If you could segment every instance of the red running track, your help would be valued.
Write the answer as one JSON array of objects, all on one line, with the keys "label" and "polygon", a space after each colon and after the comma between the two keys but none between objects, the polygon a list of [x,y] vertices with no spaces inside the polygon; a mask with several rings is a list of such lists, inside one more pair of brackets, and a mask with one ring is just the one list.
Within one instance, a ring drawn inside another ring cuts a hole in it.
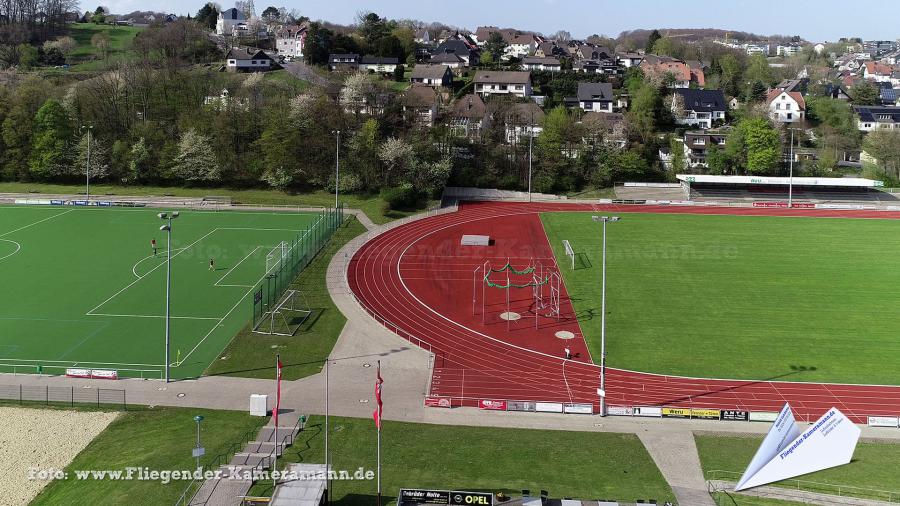
[{"label": "red running track", "polygon": [[[495,399],[592,404],[598,412],[599,367],[589,357],[574,311],[562,286],[559,318],[547,316],[546,311],[533,308],[531,289],[511,290],[510,309],[524,317],[508,324],[497,316],[508,307],[502,290],[486,290],[484,301],[474,269],[489,260],[495,270],[509,261],[519,271],[530,264],[551,272],[554,266],[553,254],[540,221],[540,211],[633,212],[898,219],[900,213],[877,211],[707,207],[634,206],[549,203],[473,203],[460,206],[459,211],[422,219],[391,229],[368,242],[351,258],[347,273],[349,285],[357,300],[375,319],[408,340],[435,353],[430,396],[450,398],[453,405],[477,405],[479,399]],[[760,411],[778,411],[785,401],[790,402],[798,419],[815,419],[833,405],[857,422],[865,422],[865,416],[900,415],[900,387],[888,386],[707,379],[670,376],[607,368],[607,401],[609,405],[690,407]],[[489,235],[494,242],[483,254],[475,247],[458,246],[462,234]],[[568,330],[576,337],[564,341],[554,336],[558,330]],[[510,282],[521,284],[531,280],[530,276],[510,275]],[[490,280],[506,285],[506,273],[493,273]],[[575,359],[563,360],[563,347],[570,347]]]}]

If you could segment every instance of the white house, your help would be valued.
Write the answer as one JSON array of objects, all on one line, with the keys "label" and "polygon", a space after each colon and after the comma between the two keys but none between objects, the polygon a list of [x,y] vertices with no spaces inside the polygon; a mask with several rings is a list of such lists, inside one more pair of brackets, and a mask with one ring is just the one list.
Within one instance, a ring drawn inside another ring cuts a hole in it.
[{"label": "white house", "polygon": [[610,83],[579,83],[577,90],[577,99],[579,107],[585,111],[607,113],[613,113],[613,102],[614,98],[612,84]]},{"label": "white house", "polygon": [[825,51],[826,45],[822,43],[818,43],[813,46],[816,53],[820,55]]},{"label": "white house", "polygon": [[788,45],[778,45],[776,48],[776,55],[784,57],[789,57],[798,54],[803,48],[798,44],[790,44]]},{"label": "white house", "polygon": [[894,69],[889,65],[884,64],[872,61],[869,61],[864,64],[863,76],[865,79],[877,82],[890,82],[892,74]]},{"label": "white house", "polygon": [[677,101],[682,109],[676,113],[676,123],[683,125],[697,126],[703,129],[710,129],[715,121],[725,121],[725,114],[728,107],[723,92],[719,90],[689,89],[674,89],[672,109],[676,110]]},{"label": "white house", "polygon": [[556,72],[561,71],[561,63],[559,59],[552,57],[547,57],[527,56],[522,59],[522,68],[530,71],[534,70],[539,71],[547,71]]},{"label": "white house", "polygon": [[625,68],[639,66],[643,59],[643,55],[638,53],[618,53],[616,57],[618,64]]},{"label": "white house", "polygon": [[279,55],[283,55],[292,58],[299,58],[303,57],[303,50],[308,30],[308,26],[305,22],[303,25],[293,25],[283,27],[276,31],[276,49]]},{"label": "white house", "polygon": [[781,123],[792,123],[804,120],[806,107],[805,101],[801,93],[797,92],[789,92],[779,89],[774,89],[769,91],[767,98],[767,104],[770,118],[775,121]]},{"label": "white house", "polygon": [[247,20],[243,12],[235,8],[231,8],[220,12],[217,20],[216,33],[221,36],[224,35],[232,35],[234,31],[234,27],[239,24],[246,24]]},{"label": "white house", "polygon": [[523,71],[478,71],[475,76],[475,92],[484,97],[491,95],[511,95],[526,98],[531,96],[532,92],[530,73]]},{"label": "white house", "polygon": [[512,104],[504,119],[507,143],[512,144],[518,144],[528,139],[529,136],[533,137],[538,137],[543,130],[541,126],[544,118],[544,114],[541,108],[534,102]]},{"label": "white house", "polygon": [[238,48],[231,48],[225,57],[226,65],[226,70],[234,72],[240,71],[245,72],[266,71],[270,69],[273,63],[272,59],[262,50],[254,50]]},{"label": "white house", "polygon": [[386,57],[364,56],[359,60],[359,71],[369,71],[380,74],[384,74],[393,73],[399,64],[398,58],[394,57]]},{"label": "white house", "polygon": [[444,65],[438,65],[418,64],[413,69],[410,78],[410,82],[414,84],[418,83],[434,87],[451,87],[453,79],[453,74],[449,67]]},{"label": "white house", "polygon": [[881,129],[895,129],[900,128],[900,107],[890,106],[855,106],[854,109],[857,115],[857,126],[860,131],[869,132]]}]

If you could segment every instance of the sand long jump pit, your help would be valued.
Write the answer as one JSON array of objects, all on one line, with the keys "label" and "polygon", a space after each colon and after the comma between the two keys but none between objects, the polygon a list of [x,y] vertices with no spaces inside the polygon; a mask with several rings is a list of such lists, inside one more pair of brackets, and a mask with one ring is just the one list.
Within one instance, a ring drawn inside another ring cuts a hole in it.
[{"label": "sand long jump pit", "polygon": [[32,469],[47,470],[51,469],[62,470],[97,436],[117,417],[116,413],[9,407],[0,407],[0,478],[0,506],[28,504],[50,481],[29,478]]}]

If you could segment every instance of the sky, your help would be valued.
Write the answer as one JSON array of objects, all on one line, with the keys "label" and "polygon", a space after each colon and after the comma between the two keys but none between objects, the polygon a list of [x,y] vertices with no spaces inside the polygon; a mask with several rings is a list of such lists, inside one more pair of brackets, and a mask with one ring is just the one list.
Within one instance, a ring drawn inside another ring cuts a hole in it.
[{"label": "sky", "polygon": [[[358,11],[373,11],[382,16],[398,19],[412,18],[428,22],[437,21],[474,30],[477,26],[490,25],[536,31],[548,34],[567,29],[575,38],[584,38],[592,34],[615,36],[625,30],[641,28],[718,28],[762,34],[798,35],[812,42],[834,41],[843,36],[859,36],[865,39],[891,40],[900,38],[900,26],[896,22],[896,0],[786,0],[451,0],[367,0],[254,0],[257,14],[270,5],[294,9],[315,20],[322,19],[342,24],[350,24]],[[104,4],[117,14],[140,10],[164,11],[179,14],[196,13],[206,0],[107,0]],[[226,0],[218,0],[225,9],[234,5]],[[93,10],[95,6],[84,4],[81,8]]]}]

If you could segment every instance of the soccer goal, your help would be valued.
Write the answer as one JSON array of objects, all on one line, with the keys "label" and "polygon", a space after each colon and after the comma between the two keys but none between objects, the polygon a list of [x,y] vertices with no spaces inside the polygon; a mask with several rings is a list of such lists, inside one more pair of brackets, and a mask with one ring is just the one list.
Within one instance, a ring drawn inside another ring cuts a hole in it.
[{"label": "soccer goal", "polygon": [[266,309],[253,328],[254,333],[270,335],[293,336],[297,331],[311,316],[312,312],[302,294],[299,290],[287,290],[275,306]]},{"label": "soccer goal", "polygon": [[575,260],[576,256],[574,251],[569,241],[567,240],[563,240],[563,244],[565,249],[565,253],[571,260],[571,264],[573,271],[575,268]]},{"label": "soccer goal", "polygon": [[287,241],[282,241],[269,252],[266,257],[266,274],[270,273],[282,264],[284,260],[288,255],[289,251],[289,245]]}]

